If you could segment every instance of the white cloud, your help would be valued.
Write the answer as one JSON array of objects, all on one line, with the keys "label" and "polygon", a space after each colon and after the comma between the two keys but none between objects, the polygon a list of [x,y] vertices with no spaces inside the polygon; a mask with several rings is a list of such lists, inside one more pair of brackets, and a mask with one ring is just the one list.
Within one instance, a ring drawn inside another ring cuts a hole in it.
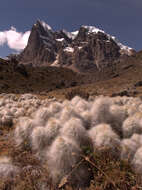
[{"label": "white cloud", "polygon": [[6,34],[4,32],[0,32],[0,46],[4,44],[6,41]]},{"label": "white cloud", "polygon": [[24,49],[27,44],[30,33],[30,31],[24,32],[26,33],[17,32],[16,28],[12,27],[11,28],[10,30],[0,32],[0,46],[5,45],[3,44],[7,44],[9,47],[9,48],[19,51]]}]

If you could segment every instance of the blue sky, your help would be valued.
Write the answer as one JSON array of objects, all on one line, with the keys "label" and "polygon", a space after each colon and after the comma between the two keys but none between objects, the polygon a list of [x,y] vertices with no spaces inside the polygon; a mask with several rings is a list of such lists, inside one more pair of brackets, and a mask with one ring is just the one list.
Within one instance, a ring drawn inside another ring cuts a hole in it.
[{"label": "blue sky", "polygon": [[[141,22],[142,14],[142,0],[22,0],[5,0],[1,1],[0,10],[0,33],[2,36],[4,31],[11,31],[11,26],[15,28],[14,30],[16,35],[19,35],[18,32],[26,33],[24,32],[29,31],[38,18],[45,21],[47,23],[55,30],[58,30],[64,28],[69,31],[77,30],[81,25],[93,25],[102,29],[106,31],[106,32],[115,36],[123,43],[137,50],[142,50],[142,42],[141,38],[142,34],[142,26]],[[15,52],[12,37],[13,33],[9,32],[9,38],[7,44],[3,42],[0,43],[0,56],[4,57],[10,53]],[[23,43],[17,45],[22,49]],[[23,34],[20,34],[20,38],[24,38]]]}]

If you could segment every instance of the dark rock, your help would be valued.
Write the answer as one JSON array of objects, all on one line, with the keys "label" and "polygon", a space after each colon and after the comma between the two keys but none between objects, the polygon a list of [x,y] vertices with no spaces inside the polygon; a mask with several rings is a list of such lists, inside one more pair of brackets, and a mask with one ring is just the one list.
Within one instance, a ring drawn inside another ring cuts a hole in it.
[{"label": "dark rock", "polygon": [[139,81],[133,86],[137,87],[142,86],[142,81]]},{"label": "dark rock", "polygon": [[1,129],[0,131],[0,136],[4,135],[3,134],[3,131]]},{"label": "dark rock", "polygon": [[114,78],[119,77],[119,74],[115,74],[111,77]]},{"label": "dark rock", "polygon": [[28,72],[26,70],[25,66],[23,64],[19,64],[14,67],[14,71],[15,71],[21,74],[25,77],[28,77]]},{"label": "dark rock", "polygon": [[77,85],[77,82],[73,81],[75,82],[72,82],[70,86],[72,86],[73,87]]},{"label": "dark rock", "polygon": [[129,92],[126,90],[116,93],[114,93],[110,96],[112,97],[121,96],[128,96],[129,98]]},{"label": "dark rock", "polygon": [[133,67],[133,65],[127,65],[129,66],[124,66],[123,69],[126,70]]},{"label": "dark rock", "polygon": [[9,88],[8,84],[7,84],[3,83],[5,84],[0,84],[0,89],[5,90],[7,90]]},{"label": "dark rock", "polygon": [[121,96],[125,96],[129,97],[132,96],[132,97],[138,94],[138,93],[139,92],[134,89],[128,89],[117,93],[113,93],[111,96],[112,97]]},{"label": "dark rock", "polygon": [[5,78],[2,76],[0,76],[0,80],[3,80]]}]

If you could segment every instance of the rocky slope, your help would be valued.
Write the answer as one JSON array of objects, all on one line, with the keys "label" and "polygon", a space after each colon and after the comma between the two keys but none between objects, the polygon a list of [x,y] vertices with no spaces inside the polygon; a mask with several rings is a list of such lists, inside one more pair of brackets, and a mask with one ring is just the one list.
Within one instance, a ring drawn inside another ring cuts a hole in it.
[{"label": "rocky slope", "polygon": [[102,94],[111,96],[112,95],[142,96],[142,77],[141,79],[142,73],[142,52],[139,52],[134,55],[126,58],[117,63],[113,63],[113,67],[107,67],[103,70],[98,71],[98,70],[88,74],[89,73],[82,74],[74,72],[72,70],[65,68],[53,67],[47,66],[49,67],[31,67],[27,65],[20,65],[16,63],[0,59],[0,93],[14,93],[18,94],[25,93],[44,94],[48,96],[62,97],[64,98],[68,92],[76,92],[72,94],[77,94],[79,89],[82,92],[86,92],[93,96]]},{"label": "rocky slope", "polygon": [[68,32],[64,30],[58,31],[53,31],[51,27],[47,24],[39,20],[33,25],[27,46],[21,54],[20,57],[20,63],[35,66],[58,66],[67,67],[79,72],[90,71],[102,70],[104,67],[112,65],[112,62],[117,61],[121,59],[126,56],[130,56],[130,55],[134,54],[134,50],[128,47],[121,44],[115,37],[111,36],[103,31],[96,28],[92,26],[81,26],[79,30],[74,32]]}]

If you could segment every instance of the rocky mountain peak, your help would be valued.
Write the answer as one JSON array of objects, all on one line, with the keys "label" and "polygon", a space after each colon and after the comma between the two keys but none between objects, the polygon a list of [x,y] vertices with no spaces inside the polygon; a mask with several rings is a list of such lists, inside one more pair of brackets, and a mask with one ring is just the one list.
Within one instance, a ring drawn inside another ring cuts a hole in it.
[{"label": "rocky mountain peak", "polygon": [[124,56],[128,56],[134,53],[134,50],[120,43],[116,38],[93,26],[81,26],[78,31],[70,32],[65,31],[67,30],[53,31],[49,25],[42,21],[39,20],[33,25],[27,46],[21,54],[20,59],[21,64],[31,64],[34,66],[50,65],[66,67],[83,72],[94,69],[102,69],[114,61],[118,60]]},{"label": "rocky mountain peak", "polygon": [[24,63],[25,64],[32,64],[33,66],[37,66],[41,64],[39,63],[43,63],[40,65],[45,65],[48,63],[52,63],[55,59],[55,48],[54,33],[51,27],[43,21],[37,20],[36,24],[34,24],[31,30],[31,33],[28,42],[27,46],[21,54],[20,58],[20,62]]},{"label": "rocky mountain peak", "polygon": [[33,25],[32,31],[37,31],[38,32],[40,36],[42,36],[47,37],[45,36],[52,38],[53,38],[53,34],[54,32],[50,26],[43,21],[37,20],[36,24]]},{"label": "rocky mountain peak", "polygon": [[46,31],[50,31],[48,30],[52,31],[52,28],[47,24],[45,22],[38,19],[36,23],[35,25],[34,23],[34,26],[42,28]]}]

